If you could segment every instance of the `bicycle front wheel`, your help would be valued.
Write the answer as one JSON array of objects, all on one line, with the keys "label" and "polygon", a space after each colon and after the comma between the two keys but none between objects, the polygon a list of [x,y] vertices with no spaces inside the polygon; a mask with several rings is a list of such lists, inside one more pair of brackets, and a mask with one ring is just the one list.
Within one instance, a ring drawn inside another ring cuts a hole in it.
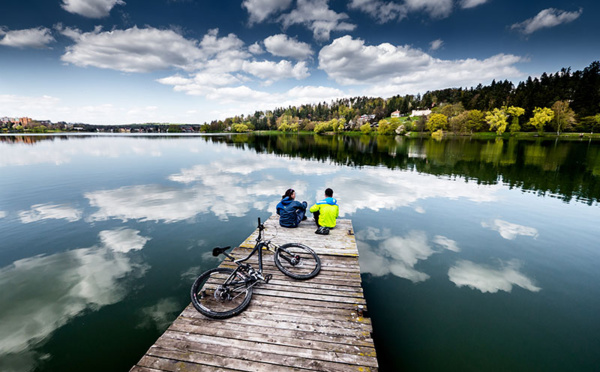
[{"label": "bicycle front wheel", "polygon": [[202,314],[208,317],[218,319],[225,319],[239,314],[249,305],[253,290],[251,282],[247,281],[245,275],[239,271],[234,270],[230,268],[215,268],[205,272],[198,277],[191,288],[191,298],[193,306]]},{"label": "bicycle front wheel", "polygon": [[274,256],[275,263],[279,270],[292,278],[301,280],[313,278],[318,274],[321,268],[321,264],[320,259],[312,249],[302,244],[296,243],[289,243],[279,246],[276,250]]}]

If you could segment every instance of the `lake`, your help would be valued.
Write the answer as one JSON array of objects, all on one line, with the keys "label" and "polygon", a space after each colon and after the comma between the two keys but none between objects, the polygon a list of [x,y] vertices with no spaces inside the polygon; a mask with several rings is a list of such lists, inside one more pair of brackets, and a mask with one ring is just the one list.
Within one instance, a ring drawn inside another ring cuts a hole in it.
[{"label": "lake", "polygon": [[362,278],[381,371],[597,371],[600,364],[600,207],[600,143],[587,141],[450,139],[442,141],[394,137],[284,135],[147,136],[0,136],[0,371],[128,371],[189,303],[189,289],[196,275],[220,263],[210,253],[213,246],[238,245],[255,229],[257,217],[269,218],[287,187],[296,189],[297,199],[312,203],[321,198],[325,187],[332,187],[340,205],[341,218],[352,219],[359,249]]}]

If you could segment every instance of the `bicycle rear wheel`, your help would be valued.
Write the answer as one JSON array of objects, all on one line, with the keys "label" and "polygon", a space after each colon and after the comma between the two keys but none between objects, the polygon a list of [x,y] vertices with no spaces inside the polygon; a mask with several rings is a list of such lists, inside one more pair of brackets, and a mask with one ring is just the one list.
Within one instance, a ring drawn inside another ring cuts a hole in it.
[{"label": "bicycle rear wheel", "polygon": [[276,265],[281,272],[295,279],[311,279],[319,273],[321,266],[320,258],[317,255],[312,249],[302,244],[296,243],[288,243],[278,247],[275,252],[274,259]]},{"label": "bicycle rear wheel", "polygon": [[191,298],[193,306],[202,314],[208,317],[218,319],[225,319],[239,314],[249,305],[253,290],[252,284],[246,280],[246,276],[238,270],[238,272],[230,268],[215,268],[205,272],[198,277],[191,288]]}]

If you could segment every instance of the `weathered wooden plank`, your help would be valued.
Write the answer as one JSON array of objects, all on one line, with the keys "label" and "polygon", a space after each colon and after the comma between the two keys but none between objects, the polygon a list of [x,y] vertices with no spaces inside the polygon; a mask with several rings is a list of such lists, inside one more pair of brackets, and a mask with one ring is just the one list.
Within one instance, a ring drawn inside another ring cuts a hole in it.
[{"label": "weathered wooden plank", "polygon": [[[161,337],[155,345],[164,350],[169,350],[191,352],[199,352],[223,357],[227,362],[223,363],[223,367],[233,368],[227,364],[237,359],[249,363],[258,363],[271,364],[280,366],[301,368],[310,370],[340,372],[355,371],[366,367],[357,365],[338,363],[328,361],[320,360],[313,357],[303,357],[293,354],[289,354],[284,355],[271,353],[264,351],[248,350],[244,348],[234,347],[230,345],[225,348],[222,345],[205,342],[197,342],[191,341],[192,337],[181,340],[171,339],[167,337]],[[270,365],[267,369],[263,366],[263,370],[270,370]],[[235,367],[244,370],[249,370],[242,367]],[[155,355],[153,349],[150,354]]]},{"label": "weathered wooden plank", "polygon": [[[356,338],[351,336],[328,335],[302,331],[298,329],[290,329],[276,328],[276,335],[280,337],[289,337],[301,339],[309,341],[317,341],[327,343],[342,345],[350,345],[353,347],[363,347],[374,348],[373,340],[369,337]],[[229,321],[219,325],[219,330],[225,330],[236,331],[266,335],[274,335],[274,328],[262,325],[237,323]],[[188,324],[204,328],[210,328],[212,321],[206,318],[198,318],[194,319],[190,318],[180,317],[174,324],[181,322],[181,324]]]},{"label": "weathered wooden plank", "polygon": [[[257,319],[249,317],[244,317],[242,313],[241,315],[235,317],[235,322],[250,325],[260,325],[275,328],[288,329],[319,333],[324,335],[343,336],[348,336],[365,339],[370,337],[370,329],[365,329],[345,327],[341,324],[337,325],[326,324],[326,322],[309,324],[305,323],[289,322],[265,319]],[[204,317],[200,314],[196,315],[191,312],[187,312],[184,314],[190,318]]]},{"label": "weathered wooden plank", "polygon": [[[197,371],[206,372],[235,371],[232,369],[225,369],[204,364],[199,364],[186,362],[179,360],[164,358],[158,358],[146,355],[140,361],[137,365],[147,368],[147,372],[153,371],[153,372],[162,371],[180,371],[193,372]],[[146,372],[145,370],[138,372]]]},{"label": "weathered wooden plank", "polygon": [[158,372],[165,371],[162,369],[157,369],[146,367],[139,365],[137,365],[133,367],[130,370],[130,372]]},{"label": "weathered wooden plank", "polygon": [[[165,348],[154,346],[149,349],[147,355],[159,358],[176,360],[182,362],[192,363],[203,366],[208,366],[217,367],[218,371],[225,370],[225,371],[232,370],[239,371],[260,372],[264,371],[283,372],[297,371],[298,372],[307,372],[299,368],[292,368],[289,366],[282,366],[275,364],[261,363],[246,359],[237,358],[232,355],[224,355],[223,353],[205,352],[198,349],[185,349],[183,350],[171,347]],[[157,343],[162,342],[162,337]]]},{"label": "weathered wooden plank", "polygon": [[[365,318],[351,315],[343,316],[336,314],[338,317],[335,319],[326,316],[320,317],[315,315],[294,313],[290,312],[287,313],[282,310],[278,311],[271,311],[265,310],[264,312],[256,311],[247,311],[237,317],[243,321],[255,320],[260,321],[266,319],[279,325],[286,323],[293,324],[303,324],[323,326],[334,328],[337,327],[342,327],[346,329],[371,330],[371,325],[370,320]],[[192,317],[187,312],[182,315]],[[219,326],[216,323],[212,326]]]},{"label": "weathered wooden plank", "polygon": [[[311,221],[303,221],[297,229],[279,228],[277,216],[273,216],[264,222],[267,229],[265,236],[276,244],[298,242],[313,248],[321,258],[322,266],[318,276],[306,281],[300,281],[289,278],[278,270],[273,261],[273,252],[263,251],[263,271],[274,276],[269,283],[256,285],[250,306],[238,316],[223,320],[206,318],[189,305],[149,350],[132,370],[138,372],[178,371],[305,371],[309,370],[328,371],[377,371],[378,366],[372,336],[371,320],[358,316],[357,307],[366,305],[363,295],[356,243],[350,220],[338,220],[338,226],[327,236],[313,234],[316,227]],[[243,244],[231,251],[236,258],[246,257],[251,251],[258,233],[256,230]],[[256,255],[246,262],[258,269],[258,260]],[[236,267],[232,262],[222,261],[220,267]]]},{"label": "weathered wooden plank", "polygon": [[308,334],[304,332],[278,329],[275,333],[272,328],[260,327],[251,327],[241,324],[228,327],[219,326],[218,328],[207,322],[191,321],[186,318],[180,318],[178,321],[172,324],[169,330],[202,335],[208,335],[217,337],[237,339],[275,344],[335,352],[349,354],[358,353],[358,355],[375,356],[375,350],[372,344],[368,346],[353,345],[353,339],[349,338],[339,338],[332,340],[329,338],[325,341],[307,338]]},{"label": "weathered wooden plank", "polygon": [[298,357],[347,364],[365,365],[374,367],[377,363],[371,358],[356,354],[350,354],[338,352],[334,352],[312,348],[300,347],[276,344],[262,341],[249,341],[244,339],[232,338],[227,339],[204,334],[200,335],[196,334],[189,334],[167,330],[163,336],[172,340],[181,341],[192,343],[199,343],[205,345],[213,345],[218,348],[228,348],[232,347],[264,354],[282,355],[283,356],[294,355]]}]

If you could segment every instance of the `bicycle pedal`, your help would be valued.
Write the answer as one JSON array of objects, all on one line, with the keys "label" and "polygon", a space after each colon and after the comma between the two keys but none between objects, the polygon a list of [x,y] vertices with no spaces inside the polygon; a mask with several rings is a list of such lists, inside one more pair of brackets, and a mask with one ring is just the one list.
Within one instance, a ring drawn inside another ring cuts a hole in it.
[{"label": "bicycle pedal", "polygon": [[265,275],[265,283],[268,283],[272,278],[272,274],[269,274]]}]

